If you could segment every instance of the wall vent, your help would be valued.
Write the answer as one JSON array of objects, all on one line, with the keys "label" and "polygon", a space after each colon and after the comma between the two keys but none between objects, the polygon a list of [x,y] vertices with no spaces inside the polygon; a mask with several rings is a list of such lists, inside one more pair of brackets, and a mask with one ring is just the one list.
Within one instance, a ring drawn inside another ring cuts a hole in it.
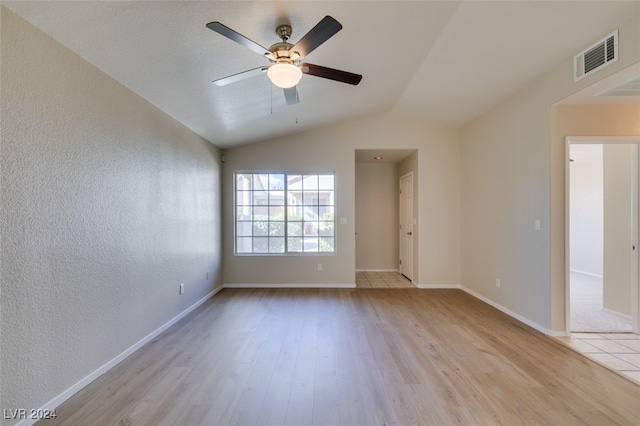
[{"label": "wall vent", "polygon": [[585,77],[618,60],[618,32],[617,30],[610,34],[578,54],[574,56],[574,83]]}]

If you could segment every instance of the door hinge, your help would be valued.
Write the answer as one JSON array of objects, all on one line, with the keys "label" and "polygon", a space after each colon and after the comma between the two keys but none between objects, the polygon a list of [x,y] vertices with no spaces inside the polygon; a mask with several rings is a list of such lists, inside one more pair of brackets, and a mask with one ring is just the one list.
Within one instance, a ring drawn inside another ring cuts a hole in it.
[{"label": "door hinge", "polygon": [[401,261],[400,259],[399,264],[402,265],[402,260]]}]

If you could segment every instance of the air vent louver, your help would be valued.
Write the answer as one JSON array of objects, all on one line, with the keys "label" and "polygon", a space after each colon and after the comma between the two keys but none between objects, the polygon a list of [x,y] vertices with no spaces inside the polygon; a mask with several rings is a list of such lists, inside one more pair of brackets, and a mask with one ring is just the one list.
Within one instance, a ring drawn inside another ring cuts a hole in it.
[{"label": "air vent louver", "polygon": [[612,36],[607,39],[606,45],[607,49],[607,62],[609,62],[616,58],[616,53],[617,49],[616,48],[616,37]]},{"label": "air vent louver", "polygon": [[618,57],[618,32],[617,30],[578,54],[574,56],[574,82],[579,80],[601,68],[613,62],[617,61]]},{"label": "air vent louver", "polygon": [[586,74],[604,64],[606,61],[605,54],[604,56],[605,47],[604,43],[592,49],[584,54],[584,70]]}]

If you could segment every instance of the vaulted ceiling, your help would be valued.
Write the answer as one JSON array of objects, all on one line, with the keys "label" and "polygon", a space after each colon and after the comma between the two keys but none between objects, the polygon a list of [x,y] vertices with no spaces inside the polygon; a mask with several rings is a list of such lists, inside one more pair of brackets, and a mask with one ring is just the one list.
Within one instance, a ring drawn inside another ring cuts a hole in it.
[{"label": "vaulted ceiling", "polygon": [[[2,1],[5,6],[200,135],[222,148],[247,143],[386,112],[453,125],[466,123],[620,24],[640,12],[639,1],[487,1],[303,1],[291,2],[241,1]],[[218,21],[265,47],[279,41],[274,28],[288,22],[294,30],[290,41],[294,43],[326,15],[332,15],[344,28],[304,59],[308,62],[364,75],[358,87],[305,75],[298,86],[300,104],[287,106],[281,89],[272,86],[265,74],[222,87],[212,85],[212,80],[270,63],[264,58],[205,27],[207,22]]]}]

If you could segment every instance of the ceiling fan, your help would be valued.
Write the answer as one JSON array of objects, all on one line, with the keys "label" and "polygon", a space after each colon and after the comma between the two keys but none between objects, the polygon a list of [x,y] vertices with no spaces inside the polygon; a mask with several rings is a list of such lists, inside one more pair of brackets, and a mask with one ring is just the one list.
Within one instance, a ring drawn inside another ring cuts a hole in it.
[{"label": "ceiling fan", "polygon": [[224,86],[235,82],[266,73],[271,82],[284,90],[287,105],[297,104],[299,100],[296,86],[304,74],[328,79],[357,86],[362,79],[361,75],[308,63],[301,63],[302,59],[342,29],[342,25],[330,16],[326,16],[294,45],[288,42],[292,32],[291,25],[281,25],[276,28],[276,33],[283,41],[274,44],[267,49],[217,21],[206,24],[208,28],[248,48],[269,60],[271,65],[259,67],[212,81],[219,86]]}]

